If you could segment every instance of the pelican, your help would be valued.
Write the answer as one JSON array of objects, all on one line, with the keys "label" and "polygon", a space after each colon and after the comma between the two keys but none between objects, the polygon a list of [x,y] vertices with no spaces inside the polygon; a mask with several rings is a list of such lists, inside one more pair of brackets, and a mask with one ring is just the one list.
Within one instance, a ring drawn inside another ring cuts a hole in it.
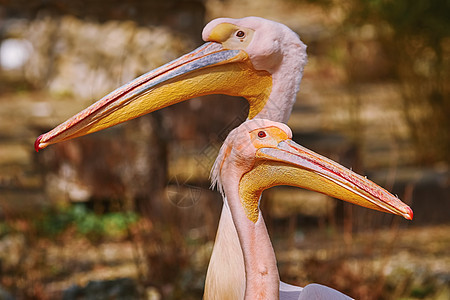
[{"label": "pelican", "polygon": [[[210,265],[214,271],[210,273],[205,286],[205,299],[300,299],[351,299],[337,291],[317,284],[306,286],[303,290],[280,282],[275,255],[259,206],[263,190],[280,185],[287,185],[309,189],[365,207],[402,216],[410,221],[413,216],[412,210],[396,197],[369,180],[320,155],[299,145],[292,140],[292,133],[289,127],[282,123],[261,119],[254,119],[245,122],[231,132],[223,144],[211,172],[212,185],[217,187],[223,196],[225,205],[223,210]],[[234,231],[238,232],[238,241],[233,240]]]},{"label": "pelican", "polygon": [[293,107],[307,59],[306,47],[295,33],[283,24],[257,17],[247,17],[241,19],[221,18],[213,20],[205,26],[202,36],[206,43],[189,53],[179,58],[143,75],[120,87],[50,131],[38,137],[35,143],[36,152],[52,144],[101,130],[151,112],[194,97],[211,94],[222,94],[245,97],[250,105],[248,118],[265,118],[286,123]]},{"label": "pelican", "polygon": [[[147,73],[120,87],[50,131],[41,135],[36,140],[34,148],[38,151],[52,144],[64,141],[98,131],[154,111],[194,97],[211,94],[223,94],[246,97],[250,105],[248,119],[268,119],[281,122],[287,122],[296,98],[305,65],[307,61],[306,47],[295,33],[284,25],[257,17],[248,17],[240,19],[221,18],[212,21],[204,27],[202,36],[206,43],[193,51],[161,67]],[[216,242],[207,275],[205,299],[218,293],[211,293],[212,286],[222,291],[222,296],[229,294],[227,288],[237,281],[231,276],[235,270],[238,278],[245,278],[244,259],[242,252],[234,252],[237,256],[229,257],[225,260],[218,259],[218,248],[229,247],[233,249],[240,249],[240,241],[234,224],[231,220],[231,213],[225,200],[220,222]],[[279,282],[280,295],[291,295],[302,289]],[[332,290],[326,287],[314,284],[306,286],[301,295],[314,294],[318,291]],[[239,268],[225,273],[230,277],[218,279],[219,270],[229,269],[228,264]],[[233,288],[240,291],[239,297],[229,299],[242,299],[246,286],[241,284]],[[370,208],[380,209],[377,205]]]}]

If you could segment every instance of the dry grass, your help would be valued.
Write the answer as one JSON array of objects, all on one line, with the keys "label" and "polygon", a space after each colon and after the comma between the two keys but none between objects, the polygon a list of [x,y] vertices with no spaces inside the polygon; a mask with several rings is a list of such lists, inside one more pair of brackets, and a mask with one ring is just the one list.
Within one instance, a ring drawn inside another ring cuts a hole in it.
[{"label": "dry grass", "polygon": [[[50,299],[60,298],[62,291],[75,284],[84,286],[90,281],[128,277],[136,279],[143,291],[155,288],[168,299],[195,299],[201,296],[202,286],[211,249],[211,242],[206,242],[194,232],[178,241],[176,252],[166,250],[175,248],[172,241],[146,221],[142,220],[130,228],[129,235],[126,239],[95,241],[89,240],[70,229],[55,238],[39,237],[27,221],[15,221],[12,225],[21,232],[3,236],[0,241],[2,269],[0,284],[19,298]],[[436,226],[421,228],[391,229],[363,232],[353,236],[351,240],[346,240],[343,233],[326,230],[307,230],[293,237],[276,231],[271,235],[278,236],[274,241],[282,280],[301,285],[315,282],[334,287],[358,299],[443,299],[442,295],[448,295],[448,271],[450,267],[450,226]],[[152,277],[152,270],[165,280],[152,284],[144,279]],[[150,261],[147,253],[152,253],[156,259]],[[172,265],[171,269],[160,269]]]}]

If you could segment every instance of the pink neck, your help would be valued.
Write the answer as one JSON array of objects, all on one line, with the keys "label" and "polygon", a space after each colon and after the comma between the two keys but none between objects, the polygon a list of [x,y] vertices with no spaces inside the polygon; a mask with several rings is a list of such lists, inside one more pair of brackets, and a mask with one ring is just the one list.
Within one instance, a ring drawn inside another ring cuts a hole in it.
[{"label": "pink neck", "polygon": [[238,235],[243,254],[246,277],[246,282],[245,299],[278,299],[279,295],[279,277],[275,254],[261,212],[259,214],[258,221],[254,223],[248,219],[242,207],[238,191],[239,181],[224,187],[234,224]]},{"label": "pink neck", "polygon": [[290,46],[286,47],[287,51],[284,54],[283,60],[277,68],[271,72],[272,76],[272,90],[268,100],[263,109],[258,113],[256,117],[286,123],[290,117],[293,106],[296,100],[297,94],[300,88],[300,83],[302,79],[304,67],[307,61],[306,46],[300,42],[300,44],[294,47]]}]

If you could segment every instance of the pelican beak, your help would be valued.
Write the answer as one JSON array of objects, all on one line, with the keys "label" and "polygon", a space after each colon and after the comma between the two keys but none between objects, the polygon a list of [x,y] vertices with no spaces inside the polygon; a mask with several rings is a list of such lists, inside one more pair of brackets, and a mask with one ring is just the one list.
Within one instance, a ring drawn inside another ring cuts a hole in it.
[{"label": "pelican beak", "polygon": [[281,141],[276,147],[259,148],[255,157],[259,158],[251,172],[255,171],[259,168],[264,169],[266,181],[270,182],[261,183],[268,187],[279,185],[290,185],[300,187],[319,192],[355,204],[369,208],[402,216],[410,221],[413,217],[413,212],[410,207],[393,195],[378,185],[331,160],[301,146],[289,139]]},{"label": "pelican beak", "polygon": [[161,67],[147,73],[120,87],[50,131],[38,137],[35,143],[36,152],[52,144],[98,131],[185,100],[204,95],[213,94],[222,94],[245,97],[250,103],[249,118],[253,118],[264,106],[272,87],[272,78],[268,72],[254,69],[247,54],[244,50],[227,50],[220,43],[208,42],[193,51]]}]

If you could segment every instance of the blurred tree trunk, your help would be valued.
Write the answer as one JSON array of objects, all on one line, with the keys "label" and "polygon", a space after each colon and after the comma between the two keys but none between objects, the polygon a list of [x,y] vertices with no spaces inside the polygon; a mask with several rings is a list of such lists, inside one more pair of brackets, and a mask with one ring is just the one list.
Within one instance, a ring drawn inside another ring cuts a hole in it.
[{"label": "blurred tree trunk", "polygon": [[143,183],[134,196],[135,200],[136,208],[147,217],[154,219],[161,219],[168,212],[164,209],[165,197],[164,193],[167,182],[168,153],[169,131],[164,126],[161,112],[157,111],[149,115],[144,117],[139,121],[140,125],[140,130],[149,130],[142,136],[146,139],[145,144],[147,158],[144,162],[148,163],[147,175],[143,179]]}]

